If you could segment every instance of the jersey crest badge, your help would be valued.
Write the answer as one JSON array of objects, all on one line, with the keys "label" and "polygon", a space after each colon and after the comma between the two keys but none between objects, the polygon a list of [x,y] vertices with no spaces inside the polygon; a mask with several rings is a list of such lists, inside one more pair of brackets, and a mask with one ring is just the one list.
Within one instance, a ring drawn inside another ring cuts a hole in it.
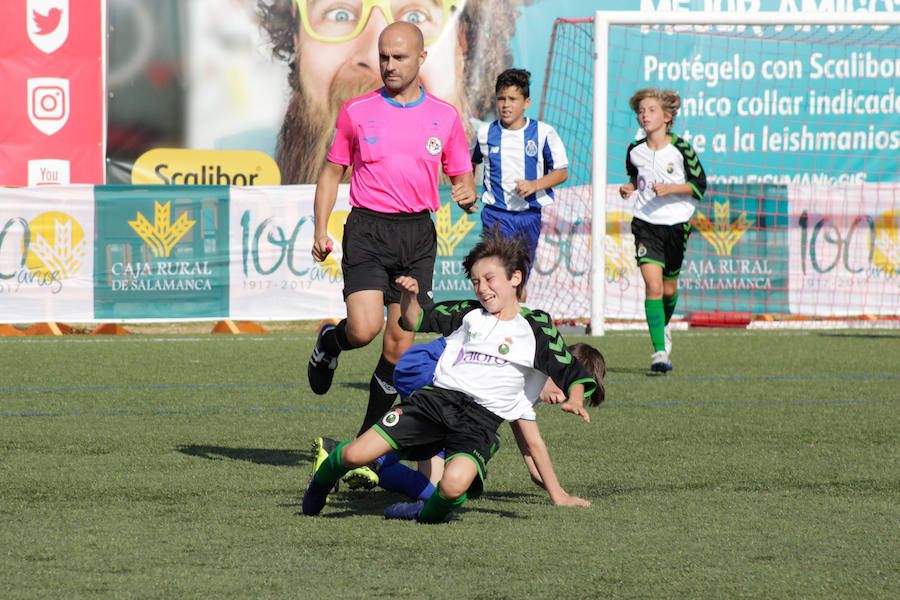
[{"label": "jersey crest badge", "polygon": [[643,244],[639,244],[637,250],[637,255],[638,257],[642,257],[646,255],[647,253],[647,249]]},{"label": "jersey crest badge", "polygon": [[536,143],[532,140],[528,140],[525,146],[525,154],[530,157],[536,156],[538,152]]},{"label": "jersey crest badge", "polygon": [[669,163],[667,167],[667,172],[668,174],[672,174],[674,171],[674,165],[673,163]]},{"label": "jersey crest badge", "polygon": [[426,144],[426,150],[432,155],[439,155],[442,149],[442,144],[441,139],[435,136],[428,137]]},{"label": "jersey crest badge", "polygon": [[392,427],[397,424],[402,413],[402,409],[394,409],[385,415],[382,420],[382,424],[386,427]]}]

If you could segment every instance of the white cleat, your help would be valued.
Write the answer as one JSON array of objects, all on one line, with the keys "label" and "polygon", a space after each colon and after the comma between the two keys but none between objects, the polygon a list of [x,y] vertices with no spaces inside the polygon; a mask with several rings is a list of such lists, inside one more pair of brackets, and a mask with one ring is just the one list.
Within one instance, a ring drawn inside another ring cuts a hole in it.
[{"label": "white cleat", "polygon": [[665,373],[674,369],[666,351],[658,351],[651,355],[651,371],[656,372]]}]

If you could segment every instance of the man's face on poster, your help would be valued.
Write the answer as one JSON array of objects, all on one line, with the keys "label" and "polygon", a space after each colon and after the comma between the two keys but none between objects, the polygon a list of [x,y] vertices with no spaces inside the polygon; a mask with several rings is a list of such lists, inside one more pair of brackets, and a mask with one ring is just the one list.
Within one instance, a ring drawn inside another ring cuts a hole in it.
[{"label": "man's face on poster", "polygon": [[432,94],[454,105],[460,113],[467,135],[471,139],[476,122],[494,109],[494,86],[497,73],[513,64],[508,42],[514,34],[520,6],[531,0],[257,0],[261,24],[268,33],[274,56],[290,63],[290,98],[279,135],[275,154],[285,183],[315,183],[332,140],[336,118],[342,104],[351,99],[378,89],[382,86],[379,70],[378,36],[389,23],[400,21],[413,23],[422,29],[427,56],[418,74],[418,81]]},{"label": "man's face on poster", "polygon": [[458,106],[461,83],[459,70],[462,64],[457,17],[466,0],[296,0],[295,4],[299,14],[296,47],[300,84],[307,103],[316,109],[327,113],[329,105],[339,105],[356,95],[374,90],[382,85],[379,69],[378,36],[391,21],[403,20],[416,24],[422,30],[428,55],[419,72],[419,79],[429,92]]}]

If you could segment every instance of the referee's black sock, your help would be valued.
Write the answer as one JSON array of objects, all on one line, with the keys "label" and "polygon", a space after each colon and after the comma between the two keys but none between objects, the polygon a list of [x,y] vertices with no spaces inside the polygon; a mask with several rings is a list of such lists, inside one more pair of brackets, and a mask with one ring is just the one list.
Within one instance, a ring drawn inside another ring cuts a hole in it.
[{"label": "referee's black sock", "polygon": [[322,348],[329,356],[338,356],[342,350],[348,350],[356,347],[350,343],[346,333],[347,319],[342,319],[330,333],[323,336],[322,341]]},{"label": "referee's black sock", "polygon": [[395,366],[382,355],[381,356],[369,384],[369,401],[364,421],[357,437],[363,433],[379,420],[392,406],[398,395],[393,385],[393,375]]}]

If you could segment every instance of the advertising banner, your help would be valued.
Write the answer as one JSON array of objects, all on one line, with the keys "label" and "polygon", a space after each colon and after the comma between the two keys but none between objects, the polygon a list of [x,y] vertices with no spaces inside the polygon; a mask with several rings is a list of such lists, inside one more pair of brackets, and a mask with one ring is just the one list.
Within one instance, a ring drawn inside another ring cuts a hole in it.
[{"label": "advertising banner", "polygon": [[94,198],[92,186],[55,186],[37,189],[0,189],[0,319],[4,322],[40,322],[54,320],[90,321],[93,317]]},{"label": "advertising banner", "polygon": [[[343,228],[349,212],[349,186],[342,185],[327,229],[335,247],[325,262],[317,263],[311,258],[315,186],[69,186],[0,190],[0,323],[242,319],[259,321],[340,318],[345,316],[341,263]],[[900,209],[894,200],[900,187],[888,184],[837,189],[830,187],[791,187],[768,185],[710,188],[710,202],[698,208],[679,280],[680,291],[702,289],[704,293],[684,294],[684,311],[737,311],[758,314],[824,316],[895,314],[900,302]],[[590,237],[583,196],[574,195],[555,205],[551,227],[545,225],[527,290],[526,306],[545,310],[563,320],[591,310],[588,276]],[[607,319],[643,318],[644,285],[634,260],[630,205],[617,194],[617,186],[608,186],[605,302]],[[432,284],[436,301],[475,297],[462,268],[462,259],[480,239],[481,219],[460,210],[450,199],[450,186],[441,186],[442,207],[433,215],[438,248]],[[575,303],[564,302],[574,289]]]},{"label": "advertising banner", "polygon": [[232,188],[230,218],[230,244],[232,249],[230,303],[232,313],[253,320],[291,320],[300,315],[310,319],[340,318],[346,315],[342,294],[343,280],[340,264],[343,226],[349,212],[348,195],[350,186],[342,185],[328,227],[329,234],[335,241],[335,249],[323,263],[316,263],[311,256],[312,241],[314,233],[314,186],[293,186],[250,188]]},{"label": "advertising banner", "polygon": [[105,26],[106,0],[16,0],[0,3],[0,88],[3,92],[4,109],[0,113],[0,185],[33,186],[75,183],[103,183],[105,175]]},{"label": "advertising banner", "polygon": [[747,312],[757,314],[783,314],[787,313],[789,244],[788,240],[789,206],[787,190],[784,186],[755,184],[735,186],[711,186],[691,221],[692,232],[678,282],[679,291],[684,299],[682,311],[706,311]]},{"label": "advertising banner", "polygon": [[[748,185],[744,186],[712,186],[691,222],[692,228],[678,283],[683,302],[678,311],[739,311],[756,313],[783,314],[788,311],[788,268],[790,215],[787,187],[775,185]],[[528,285],[528,304],[550,311],[556,318],[580,318],[590,313],[590,209],[589,190],[573,187],[563,189],[558,202],[545,209],[544,221],[534,269]],[[644,283],[635,261],[634,237],[631,231],[632,203],[618,195],[618,185],[608,185],[607,190],[605,254],[605,314],[608,319],[642,319],[644,315]]]},{"label": "advertising banner", "polygon": [[229,188],[220,186],[152,186],[145,188],[125,186],[99,186],[95,189],[96,209],[96,251],[94,265],[95,293],[95,317],[102,320],[131,319],[156,319],[227,318],[229,314]]},{"label": "advertising banner", "polygon": [[896,314],[900,304],[900,211],[895,200],[898,186],[885,184],[846,187],[790,187],[791,202],[790,255],[790,309],[792,313],[822,316]]}]

